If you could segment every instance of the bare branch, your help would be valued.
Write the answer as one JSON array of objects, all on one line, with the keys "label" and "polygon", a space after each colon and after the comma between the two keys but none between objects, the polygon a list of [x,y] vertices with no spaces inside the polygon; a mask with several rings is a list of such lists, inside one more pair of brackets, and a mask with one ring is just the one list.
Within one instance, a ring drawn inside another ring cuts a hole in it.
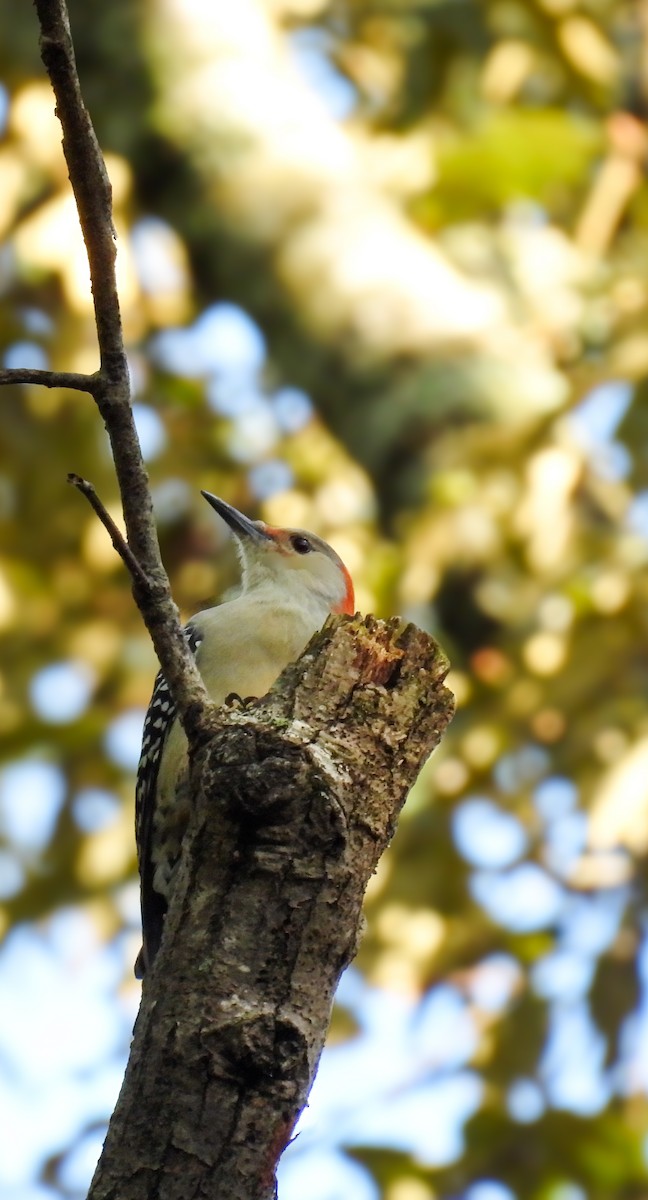
[{"label": "bare branch", "polygon": [[58,115],[63,131],[63,148],[75,197],[89,263],[102,369],[121,386],[128,375],[122,333],[115,273],[116,247],[112,211],[112,191],[104,161],[91,120],[84,103],[79,83],[67,9],[65,0],[35,0],[41,31],[41,55],[55,94]]},{"label": "bare branch", "polygon": [[39,385],[49,388],[63,388],[85,392],[93,395],[98,381],[98,374],[89,375],[72,372],[64,372],[26,368],[10,369],[0,370],[0,386],[10,385],[33,384]]},{"label": "bare branch", "polygon": [[36,382],[51,387],[68,385],[92,392],[109,433],[122,501],[131,563],[119,549],[133,575],[135,598],[150,634],[179,713],[189,735],[204,731],[209,720],[209,699],[184,637],[159,550],[147,477],[132,414],[128,363],[124,346],[115,271],[116,252],[111,187],[92,123],[82,98],[65,0],[35,0],[41,31],[41,52],[54,92],[63,134],[63,146],[88,256],[100,354],[100,371],[88,377],[62,373],[15,371],[0,374],[0,383]]},{"label": "bare branch", "polygon": [[113,546],[125,564],[136,584],[145,591],[150,591],[150,583],[145,573],[130,548],[126,540],[100,499],[93,484],[89,481],[74,473],[68,473],[68,482],[84,495],[106,529],[110,535]]}]

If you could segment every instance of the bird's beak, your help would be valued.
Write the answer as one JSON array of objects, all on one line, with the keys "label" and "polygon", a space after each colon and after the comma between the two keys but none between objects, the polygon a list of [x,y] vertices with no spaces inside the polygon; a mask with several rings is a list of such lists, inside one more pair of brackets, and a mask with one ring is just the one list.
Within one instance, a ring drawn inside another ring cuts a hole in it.
[{"label": "bird's beak", "polygon": [[272,540],[269,534],[265,532],[262,522],[254,522],[221,499],[202,489],[201,494],[222,518],[237,537],[245,541],[250,540],[257,544],[266,543]]}]

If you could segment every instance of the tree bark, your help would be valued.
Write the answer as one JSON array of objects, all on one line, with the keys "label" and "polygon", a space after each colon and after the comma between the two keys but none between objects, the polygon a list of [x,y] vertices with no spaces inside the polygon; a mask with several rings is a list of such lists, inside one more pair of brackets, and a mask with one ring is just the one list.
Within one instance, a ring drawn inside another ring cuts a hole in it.
[{"label": "tree bark", "polygon": [[125,1079],[88,1200],[160,1200],[268,1200],[276,1195],[275,1168],[308,1096],[324,1042],[336,984],[356,951],[364,890],[395,829],[397,817],[422,764],[438,742],[453,713],[452,695],[442,684],[449,664],[430,636],[400,621],[336,617],[315,637],[298,663],[289,667],[266,698],[236,711],[221,710],[211,739],[198,750],[192,765],[193,810],[160,952],[145,985]]}]

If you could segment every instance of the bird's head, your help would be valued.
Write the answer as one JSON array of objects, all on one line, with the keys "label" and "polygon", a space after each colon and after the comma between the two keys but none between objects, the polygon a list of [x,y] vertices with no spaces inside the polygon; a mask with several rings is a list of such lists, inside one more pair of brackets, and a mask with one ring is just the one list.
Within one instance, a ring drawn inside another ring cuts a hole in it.
[{"label": "bird's head", "polygon": [[335,551],[320,537],[304,530],[277,528],[260,521],[253,521],[219,498],[203,490],[202,495],[228,525],[235,537],[242,567],[244,591],[273,586],[305,592],[324,605],[332,612],[354,614],[355,604],[353,584],[345,565]]}]

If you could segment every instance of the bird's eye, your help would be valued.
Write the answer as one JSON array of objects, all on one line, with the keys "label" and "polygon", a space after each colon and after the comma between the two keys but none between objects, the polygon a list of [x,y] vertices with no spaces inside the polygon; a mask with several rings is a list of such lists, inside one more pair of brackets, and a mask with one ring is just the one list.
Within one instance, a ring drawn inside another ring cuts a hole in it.
[{"label": "bird's eye", "polygon": [[303,555],[307,554],[312,551],[312,546],[307,537],[296,535],[291,538],[291,544],[293,548],[298,554]]}]

